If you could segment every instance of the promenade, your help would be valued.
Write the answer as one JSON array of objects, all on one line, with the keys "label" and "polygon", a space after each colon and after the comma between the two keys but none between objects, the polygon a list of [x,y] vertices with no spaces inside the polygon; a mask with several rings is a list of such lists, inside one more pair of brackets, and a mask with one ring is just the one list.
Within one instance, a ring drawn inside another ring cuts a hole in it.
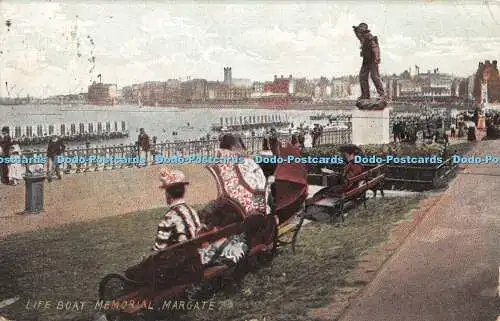
[{"label": "promenade", "polygon": [[[500,199],[497,194],[500,189],[500,167],[496,165],[468,165],[429,211],[425,218],[399,249],[384,265],[375,278],[350,305],[340,321],[450,321],[495,321],[500,314],[500,300],[496,293],[499,285],[500,245]],[[494,153],[500,149],[500,140],[479,142],[473,154],[482,155]]]},{"label": "promenade", "polygon": [[[12,186],[0,185],[0,201],[2,208],[0,215],[0,239],[12,234],[56,226],[74,222],[87,221],[165,206],[164,194],[157,189],[158,173],[158,166],[151,166],[144,168],[130,167],[126,168],[98,171],[65,175],[62,180],[56,180],[50,183],[45,183],[44,195],[45,201],[45,212],[41,215],[19,215],[25,208],[25,185]],[[184,171],[191,182],[188,192],[187,201],[192,204],[203,204],[215,198],[216,194],[215,182],[203,165],[187,164],[174,166]],[[329,132],[321,137],[322,143],[338,143],[346,138],[336,132]],[[450,145],[461,143],[465,139],[452,139]],[[485,133],[479,133],[480,139]],[[249,144],[248,146],[258,146]]]},{"label": "promenade", "polygon": [[[100,218],[118,215],[165,206],[164,194],[158,187],[158,165],[144,168],[128,168],[99,172],[92,172],[79,175],[65,175],[62,180],[56,180],[50,183],[45,183],[45,213],[38,215],[18,215],[24,210],[25,194],[25,187],[23,183],[17,186],[0,186],[0,201],[2,208],[0,215],[0,239],[12,234],[56,226],[76,222],[96,220]],[[183,171],[191,182],[185,199],[191,204],[202,204],[216,197],[216,186],[208,171],[201,165],[179,165],[175,167]]]}]

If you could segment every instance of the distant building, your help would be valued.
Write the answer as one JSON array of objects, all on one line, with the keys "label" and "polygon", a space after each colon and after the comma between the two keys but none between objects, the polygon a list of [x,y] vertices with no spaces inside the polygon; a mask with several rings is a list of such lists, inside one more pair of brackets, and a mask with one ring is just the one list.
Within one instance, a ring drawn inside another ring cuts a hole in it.
[{"label": "distant building", "polygon": [[456,78],[452,80],[451,91],[451,96],[455,97],[459,97],[459,89],[461,81],[461,79]]},{"label": "distant building", "polygon": [[207,80],[203,79],[194,79],[181,83],[181,95],[185,102],[205,102],[208,96],[207,93]]},{"label": "distant building", "polygon": [[452,90],[453,78],[451,75],[443,74],[438,73],[438,69],[435,69],[433,73],[421,74],[419,76],[421,85],[422,83],[422,96],[430,98],[439,97],[452,97]]},{"label": "distant building", "polygon": [[284,78],[283,75],[279,79],[275,74],[273,82],[267,82],[264,86],[264,93],[267,93],[283,95],[287,95],[291,94],[294,88],[293,89],[292,80],[292,76],[291,74],[288,78]]},{"label": "distant building", "polygon": [[486,102],[491,103],[495,103],[500,102],[500,79],[499,72],[497,64],[497,60],[492,61],[486,60],[484,63],[480,62],[476,73],[474,78],[474,82],[473,95],[476,102],[479,103]]},{"label": "distant building", "polygon": [[305,78],[300,78],[298,79],[293,79],[293,92],[294,96],[301,97],[312,97],[314,93],[315,86],[314,83],[309,81]]},{"label": "distant building", "polygon": [[387,79],[385,81],[385,88],[387,97],[391,99],[397,99],[398,95],[398,78],[394,76],[390,76],[392,77],[387,77]]},{"label": "distant building", "polygon": [[235,86],[227,85],[223,83],[211,81],[207,83],[207,100],[214,102],[229,103],[245,101],[251,98],[253,89],[251,88],[253,87]]},{"label": "distant building", "polygon": [[350,87],[350,95],[347,97],[350,99],[356,99],[361,96],[361,87],[359,83],[352,83]]},{"label": "distant building", "polygon": [[334,99],[343,99],[347,98],[350,94],[350,83],[341,79],[332,79],[331,82],[331,97]]},{"label": "distant building", "polygon": [[254,82],[252,86],[252,92],[251,96],[253,97],[257,97],[261,96],[264,91],[264,86],[266,85],[262,82]]},{"label": "distant building", "polygon": [[224,67],[224,84],[227,85],[232,85],[232,68],[230,67]]},{"label": "distant building", "polygon": [[231,85],[237,87],[243,87],[250,88],[252,87],[252,83],[251,79],[235,78],[233,78],[231,82]]},{"label": "distant building", "polygon": [[314,98],[317,99],[322,100],[331,98],[332,91],[331,87],[330,82],[326,77],[322,77],[314,80],[315,85],[314,90]]},{"label": "distant building", "polygon": [[115,105],[117,101],[117,88],[116,84],[110,84],[96,83],[94,80],[93,84],[88,87],[88,100],[90,104],[99,105]]},{"label": "distant building", "polygon": [[396,97],[399,98],[414,98],[423,96],[423,90],[421,85],[417,82],[411,79],[399,79],[397,82],[397,86]]},{"label": "distant building", "polygon": [[473,100],[473,96],[472,94],[473,92],[474,76],[472,76],[467,78],[463,78],[459,80],[458,89],[458,97],[463,100],[467,101],[471,101]]},{"label": "distant building", "polygon": [[475,75],[471,75],[467,80],[467,91],[466,95],[467,99],[472,100],[474,100],[474,91]]}]

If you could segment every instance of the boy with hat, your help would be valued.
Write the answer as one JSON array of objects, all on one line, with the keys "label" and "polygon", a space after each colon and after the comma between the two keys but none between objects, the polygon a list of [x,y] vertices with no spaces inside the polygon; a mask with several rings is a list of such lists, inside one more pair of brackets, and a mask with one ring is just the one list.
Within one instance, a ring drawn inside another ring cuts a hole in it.
[{"label": "boy with hat", "polygon": [[166,201],[169,207],[168,210],[159,224],[155,243],[153,247],[153,251],[159,251],[166,248],[171,245],[185,241],[197,237],[202,227],[198,214],[195,210],[186,204],[184,198],[186,187],[189,183],[185,178],[185,174],[178,170],[172,170],[168,168],[162,168],[160,171],[160,188],[165,191]]},{"label": "boy with hat", "polygon": [[368,79],[370,76],[381,99],[385,98],[385,91],[379,74],[380,54],[380,49],[377,37],[372,35],[366,23],[362,23],[357,26],[353,26],[356,37],[361,41],[361,57],[363,57],[363,63],[359,74],[359,78],[361,89],[361,97],[358,99],[370,99],[370,91]]}]

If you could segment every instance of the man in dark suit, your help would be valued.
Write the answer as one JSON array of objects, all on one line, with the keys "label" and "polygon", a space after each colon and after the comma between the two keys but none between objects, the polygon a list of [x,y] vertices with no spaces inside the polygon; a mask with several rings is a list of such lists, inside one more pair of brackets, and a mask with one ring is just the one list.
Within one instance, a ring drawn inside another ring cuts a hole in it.
[{"label": "man in dark suit", "polygon": [[[0,138],[0,148],[2,152],[0,156],[5,157],[9,157],[10,155],[10,150],[13,145],[12,139],[11,138],[9,134],[9,127],[3,127],[2,130],[2,135]],[[8,166],[4,161],[0,166],[1,182],[5,184],[9,184],[9,168]]]},{"label": "man in dark suit", "polygon": [[62,139],[56,135],[53,135],[51,139],[48,144],[47,151],[47,177],[49,182],[51,181],[55,173],[58,179],[62,179],[61,168],[61,164],[57,161],[57,157],[63,155],[66,148]]},{"label": "man in dark suit", "polygon": [[380,76],[379,69],[379,65],[381,61],[380,54],[380,49],[377,37],[372,35],[366,23],[361,23],[359,26],[353,26],[355,34],[361,43],[361,56],[363,60],[362,66],[359,74],[359,78],[361,89],[361,96],[359,99],[370,99],[370,91],[368,78],[370,76],[381,99],[385,98],[385,91]]},{"label": "man in dark suit", "polygon": [[143,159],[145,163],[144,165],[145,167],[148,163],[149,159],[149,155],[151,148],[151,143],[149,135],[145,132],[144,128],[140,128],[140,133],[138,137],[139,156]]}]

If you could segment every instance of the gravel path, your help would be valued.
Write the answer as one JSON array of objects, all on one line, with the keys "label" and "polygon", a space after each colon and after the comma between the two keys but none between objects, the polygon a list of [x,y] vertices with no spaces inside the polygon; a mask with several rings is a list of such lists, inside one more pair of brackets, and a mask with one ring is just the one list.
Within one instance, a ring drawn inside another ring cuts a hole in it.
[{"label": "gravel path", "polygon": [[[24,184],[16,186],[0,186],[0,202],[2,210],[0,214],[0,240],[11,234],[52,227],[74,222],[95,220],[96,219],[165,206],[164,195],[158,188],[158,166],[144,168],[130,168],[64,176],[62,180],[45,184],[45,212],[38,215],[24,215],[16,214],[24,211],[25,197],[25,191]],[[206,169],[200,165],[178,165],[177,168],[183,171],[191,182],[186,199],[191,204],[202,204],[216,197],[216,187],[215,182]]]}]

